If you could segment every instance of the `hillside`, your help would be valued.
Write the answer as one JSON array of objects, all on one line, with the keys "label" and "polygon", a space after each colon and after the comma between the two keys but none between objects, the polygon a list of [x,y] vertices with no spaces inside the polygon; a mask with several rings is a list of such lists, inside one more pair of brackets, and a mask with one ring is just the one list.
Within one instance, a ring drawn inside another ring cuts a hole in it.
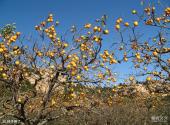
[{"label": "hillside", "polygon": [[[170,117],[169,111],[170,111],[170,83],[162,83],[159,81],[151,81],[149,82],[145,82],[142,84],[121,84],[112,88],[90,88],[80,85],[74,86],[74,90],[79,89],[87,93],[75,93],[76,96],[71,99],[67,99],[63,96],[67,93],[58,94],[57,89],[53,97],[56,97],[55,105],[50,105],[48,110],[52,110],[50,115],[56,114],[60,117],[46,125],[104,125],[102,124],[111,125],[136,125],[136,124],[140,125],[144,125],[144,124],[148,125],[163,124],[168,125],[170,119],[164,119],[164,122],[158,121],[154,122],[152,117]],[[2,111],[4,107],[2,104],[2,99],[8,99],[10,92],[1,84],[1,108],[0,110]],[[38,100],[38,98],[32,102],[32,107],[37,106],[38,109],[38,104],[41,97]],[[36,114],[36,109],[34,109],[29,112],[32,114],[32,119]],[[6,104],[7,108],[9,106]],[[8,111],[8,109],[5,110]]]}]

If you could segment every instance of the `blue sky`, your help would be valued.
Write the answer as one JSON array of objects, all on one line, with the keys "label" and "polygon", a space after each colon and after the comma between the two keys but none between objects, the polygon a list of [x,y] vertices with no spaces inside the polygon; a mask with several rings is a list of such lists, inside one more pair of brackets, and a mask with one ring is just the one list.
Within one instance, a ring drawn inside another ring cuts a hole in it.
[{"label": "blue sky", "polygon": [[[13,22],[17,23],[17,28],[23,32],[31,32],[33,31],[33,27],[37,24],[49,14],[47,13],[54,13],[55,17],[59,19],[62,25],[62,28],[66,28],[71,25],[73,24],[77,24],[81,25],[89,21],[92,21],[97,18],[104,14],[107,14],[110,18],[112,22],[115,19],[120,16],[124,17],[129,18],[131,17],[130,12],[133,8],[140,10],[142,9],[140,6],[140,1],[142,0],[0,0],[0,26],[1,26],[7,23],[11,23]],[[162,0],[162,2],[167,4],[167,6],[170,2],[167,2],[170,0]],[[156,0],[144,0],[147,1],[158,1]]]},{"label": "blue sky", "polygon": [[[115,20],[119,17],[124,17],[128,21],[133,20],[133,15],[132,17],[131,10],[136,8],[138,12],[142,11],[142,7],[140,4],[140,0],[0,0],[0,27],[1,27],[6,24],[12,23],[16,23],[17,29],[19,31],[24,35],[32,34],[36,34],[34,27],[35,25],[40,23],[49,13],[53,13],[55,18],[60,21],[60,27],[59,27],[63,32],[65,31],[70,27],[75,24],[78,26],[81,26],[88,22],[94,23],[93,22],[96,18],[100,17],[104,14],[108,15],[109,19],[108,24],[112,33],[111,33],[110,37],[105,40],[104,47],[108,47],[112,41],[119,39],[118,35],[116,33],[113,28]],[[123,64],[123,66],[116,66],[115,70],[120,72],[125,75],[127,72],[127,74],[133,72],[130,68],[130,64]],[[167,6],[170,5],[170,0],[160,0],[163,4],[163,5]],[[149,2],[158,1],[156,0],[145,0],[143,1]],[[147,34],[150,35],[149,31]],[[159,7],[158,10],[159,12]]]}]

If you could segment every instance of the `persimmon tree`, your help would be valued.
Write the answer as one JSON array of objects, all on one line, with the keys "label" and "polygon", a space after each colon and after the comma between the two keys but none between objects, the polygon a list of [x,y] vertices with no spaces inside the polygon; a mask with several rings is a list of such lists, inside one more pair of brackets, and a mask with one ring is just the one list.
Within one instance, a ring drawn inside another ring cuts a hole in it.
[{"label": "persimmon tree", "polygon": [[[126,62],[130,61],[134,63],[134,68],[136,68],[138,72],[135,76],[147,76],[146,80],[150,81],[154,78],[157,78],[163,80],[169,81],[170,79],[170,44],[169,40],[170,18],[170,9],[169,7],[161,8],[161,6],[157,6],[160,8],[156,8],[154,5],[150,5],[145,7],[142,13],[135,11],[137,10],[132,10],[132,15],[136,18],[132,23],[126,22],[126,19],[122,19],[121,17],[116,20],[115,27],[116,30],[120,36],[120,42],[115,42],[115,44],[119,45],[119,49],[118,50],[121,54],[122,58],[119,59],[120,62]],[[129,78],[131,82],[134,78],[133,76]],[[150,34],[154,36],[146,36]],[[162,13],[159,13],[160,10],[162,10]],[[143,30],[144,32],[140,31]],[[147,30],[147,32],[144,31]]]},{"label": "persimmon tree", "polygon": [[[63,98],[66,102],[75,98],[85,96],[86,93],[80,88],[79,90],[74,90],[74,86],[77,85],[90,86],[88,85],[99,86],[104,80],[114,81],[115,77],[110,70],[104,63],[108,61],[112,64],[118,62],[114,59],[114,55],[110,54],[106,49],[103,54],[100,54],[102,47],[102,36],[108,34],[109,30],[104,27],[106,19],[106,15],[96,21],[95,25],[88,23],[84,25],[81,29],[78,29],[74,26],[71,27],[70,31],[72,38],[66,41],[66,33],[62,36],[57,32],[57,28],[59,24],[58,20],[55,22],[52,14],[49,14],[48,18],[46,19],[38,25],[35,26],[35,29],[38,33],[40,37],[38,41],[33,41],[30,39],[25,40],[22,36],[20,32],[16,32],[15,25],[7,25],[1,29],[0,57],[1,61],[0,72],[1,74],[0,79],[7,87],[10,91],[11,95],[8,99],[4,99],[4,111],[3,116],[11,116],[18,119],[26,125],[46,124],[49,121],[54,120],[65,114],[63,113],[54,116],[54,112],[62,107],[65,108],[65,105],[61,103],[56,105],[58,98]],[[28,47],[23,41],[32,41],[32,45]],[[45,89],[42,93],[41,88],[45,86]],[[104,60],[102,60],[100,56],[102,56]],[[59,94],[59,92],[63,90],[63,92]]]}]

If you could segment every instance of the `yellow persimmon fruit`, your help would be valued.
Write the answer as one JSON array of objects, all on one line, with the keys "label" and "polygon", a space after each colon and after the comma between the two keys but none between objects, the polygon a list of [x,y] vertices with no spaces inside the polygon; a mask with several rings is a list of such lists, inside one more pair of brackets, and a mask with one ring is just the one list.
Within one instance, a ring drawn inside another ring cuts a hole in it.
[{"label": "yellow persimmon fruit", "polygon": [[72,71],[71,74],[73,76],[77,75],[76,74],[76,71]]},{"label": "yellow persimmon fruit", "polygon": [[124,26],[128,27],[130,25],[128,24],[130,23],[126,22],[125,21]]},{"label": "yellow persimmon fruit", "polygon": [[64,47],[68,47],[68,44],[66,43],[64,43]]},{"label": "yellow persimmon fruit", "polygon": [[128,60],[128,58],[125,57],[124,60],[126,63]]},{"label": "yellow persimmon fruit", "polygon": [[17,36],[21,36],[19,35],[22,33],[18,32],[16,34]]},{"label": "yellow persimmon fruit", "polygon": [[78,75],[76,78],[77,80],[81,80],[81,76]]},{"label": "yellow persimmon fruit", "polygon": [[103,34],[109,34],[109,30],[105,30],[104,29]]},{"label": "yellow persimmon fruit", "polygon": [[102,30],[99,26],[97,30],[98,32],[102,32],[100,31]]},{"label": "yellow persimmon fruit", "polygon": [[154,56],[158,56],[158,54],[155,50],[153,53]]},{"label": "yellow persimmon fruit", "polygon": [[87,24],[85,24],[84,27],[85,28],[89,29],[91,26],[91,24],[89,23]]},{"label": "yellow persimmon fruit", "polygon": [[134,23],[133,23],[135,27],[138,26],[138,21],[134,21]]},{"label": "yellow persimmon fruit", "polygon": [[116,90],[114,89],[112,89],[112,92],[116,92]]},{"label": "yellow persimmon fruit", "polygon": [[71,69],[71,65],[69,63],[67,66],[67,69]]},{"label": "yellow persimmon fruit", "polygon": [[2,73],[2,77],[5,78],[7,78],[7,74],[6,73]]},{"label": "yellow persimmon fruit", "polygon": [[151,81],[152,79],[149,75],[146,79],[147,81]]},{"label": "yellow persimmon fruit", "polygon": [[3,71],[4,68],[2,67],[0,67],[0,71]]},{"label": "yellow persimmon fruit", "polygon": [[120,25],[118,23],[116,26],[115,24],[115,29],[118,30],[120,29]]},{"label": "yellow persimmon fruit", "polygon": [[96,25],[93,29],[94,32],[98,31],[98,27]]},{"label": "yellow persimmon fruit", "polygon": [[72,98],[76,97],[77,96],[73,93],[71,93],[70,96]]},{"label": "yellow persimmon fruit", "polygon": [[88,71],[88,66],[84,66],[84,70]]},{"label": "yellow persimmon fruit", "polygon": [[0,53],[4,52],[4,49],[2,48],[0,48]]},{"label": "yellow persimmon fruit", "polygon": [[14,64],[19,65],[20,63],[20,61],[18,60],[14,62],[16,63]]}]

